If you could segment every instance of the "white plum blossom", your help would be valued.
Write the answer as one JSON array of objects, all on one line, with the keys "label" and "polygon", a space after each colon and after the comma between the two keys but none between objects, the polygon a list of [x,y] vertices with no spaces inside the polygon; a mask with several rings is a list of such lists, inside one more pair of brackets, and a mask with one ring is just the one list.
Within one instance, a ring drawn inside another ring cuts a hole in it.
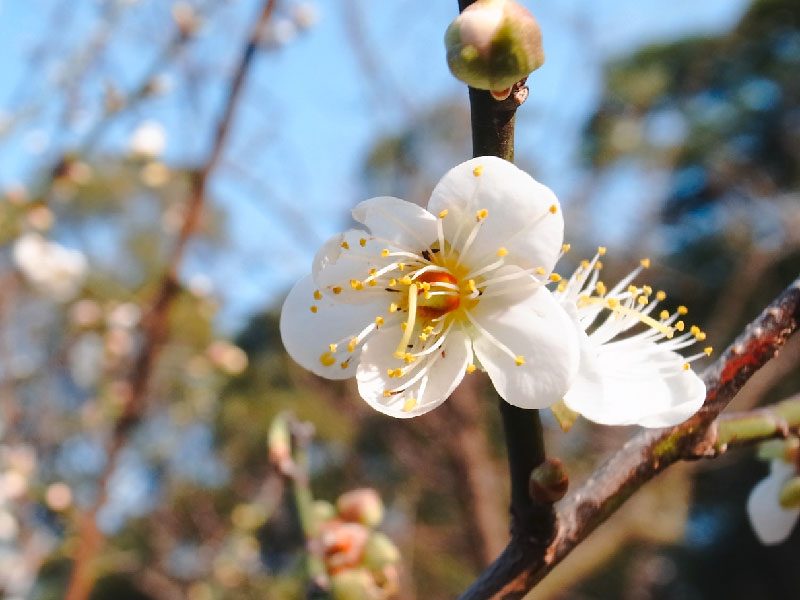
[{"label": "white plum blossom", "polygon": [[28,281],[42,293],[57,301],[67,301],[74,297],[80,289],[88,273],[88,263],[85,256],[80,252],[47,240],[37,233],[29,232],[19,237],[15,242],[13,248],[13,257],[15,264]]},{"label": "white plum blossom", "polygon": [[136,128],[131,136],[129,144],[132,152],[137,155],[152,158],[159,156],[164,152],[167,140],[165,128],[158,121],[152,120],[145,120]]},{"label": "white plum blossom", "polygon": [[749,496],[747,504],[747,511],[753,528],[758,538],[762,544],[771,545],[779,544],[789,537],[800,516],[800,507],[784,507],[780,501],[781,493],[788,482],[798,476],[798,467],[782,458],[776,458],[771,461],[770,474],[755,486]]},{"label": "white plum blossom", "polygon": [[[649,267],[649,259],[644,259],[639,267],[609,290],[600,279],[602,265],[599,259],[606,252],[602,246],[591,261],[584,261],[570,278],[560,282],[554,295],[572,317],[579,334],[581,354],[578,376],[564,398],[567,407],[595,422],[608,425],[638,425],[648,427],[664,427],[679,424],[698,411],[704,402],[706,391],[704,383],[690,368],[690,362],[712,353],[712,347],[706,347],[700,353],[684,358],[676,351],[705,340],[706,334],[696,326],[687,327],[681,318],[688,312],[682,305],[673,313],[663,310],[657,313],[655,308],[667,297],[663,291],[654,292],[648,285],[640,287],[630,284],[643,268]],[[645,331],[622,337],[621,335],[642,324],[646,326]]]},{"label": "white plum blossom", "polygon": [[332,379],[357,378],[359,393],[373,408],[394,417],[411,417],[426,413],[442,403],[465,376],[479,366],[487,372],[499,394],[511,404],[525,408],[545,408],[562,399],[576,376],[579,357],[578,333],[571,318],[545,286],[562,251],[563,223],[559,203],[553,192],[510,163],[495,157],[478,157],[450,169],[433,191],[427,209],[394,197],[376,197],[356,205],[352,216],[364,226],[335,236],[323,245],[313,262],[312,274],[296,284],[283,305],[280,327],[285,348],[298,363],[317,374]]}]

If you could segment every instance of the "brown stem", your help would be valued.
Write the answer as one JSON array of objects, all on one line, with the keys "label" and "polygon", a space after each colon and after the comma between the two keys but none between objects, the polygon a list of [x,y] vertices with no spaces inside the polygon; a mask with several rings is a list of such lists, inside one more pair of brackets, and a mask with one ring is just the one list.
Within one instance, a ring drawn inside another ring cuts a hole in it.
[{"label": "brown stem", "polygon": [[108,481],[116,466],[120,451],[125,445],[132,430],[141,420],[147,405],[147,393],[156,360],[169,334],[168,318],[171,306],[180,288],[178,273],[187,244],[195,231],[204,207],[209,177],[216,167],[227,139],[241,95],[246,76],[258,46],[260,33],[274,11],[277,0],[265,0],[258,18],[242,51],[215,133],[211,150],[205,164],[192,175],[189,194],[186,201],[186,217],[167,262],[167,267],[160,286],[142,325],[143,342],[128,379],[129,386],[121,414],[114,427],[107,452],[107,462],[98,482],[98,495],[92,506],[81,518],[78,524],[77,545],[73,559],[73,568],[64,598],[68,600],[87,600],[95,581],[92,566],[105,541],[96,524],[96,515],[108,498]]},{"label": "brown stem", "polygon": [[461,600],[483,600],[490,598],[509,600],[521,598],[591,532],[625,502],[634,492],[660,472],[679,460],[691,460],[705,455],[714,456],[716,442],[708,444],[709,429],[722,411],[754,373],[775,355],[800,325],[800,277],[771,303],[703,375],[707,391],[705,403],[697,414],[679,426],[663,429],[642,431],[599,468],[583,486],[568,496],[559,506],[553,543],[538,552],[532,552],[515,537],[498,560],[494,562],[462,596]]}]

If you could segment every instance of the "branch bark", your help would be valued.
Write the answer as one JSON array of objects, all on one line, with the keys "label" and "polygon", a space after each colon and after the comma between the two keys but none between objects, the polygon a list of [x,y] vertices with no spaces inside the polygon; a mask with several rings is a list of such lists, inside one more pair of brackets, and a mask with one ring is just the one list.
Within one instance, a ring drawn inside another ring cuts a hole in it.
[{"label": "branch bark", "polygon": [[[699,412],[683,424],[671,428],[641,431],[593,474],[588,481],[559,504],[554,530],[555,540],[539,552],[533,552],[515,536],[503,553],[462,596],[460,600],[472,600],[492,598],[510,600],[521,598],[574,548],[629,498],[640,487],[675,462],[719,454],[721,448],[718,434],[724,423],[730,423],[743,415],[733,415],[716,422],[717,432],[712,429],[720,413],[755,372],[774,356],[796,330],[800,321],[800,278],[798,278],[759,315],[703,375],[707,391],[705,403]],[[748,436],[751,441],[783,435],[783,422],[799,419],[797,402],[793,399],[772,409],[776,418],[772,430],[767,426]],[[728,446],[746,442],[742,437],[727,441]]]},{"label": "branch bark", "polygon": [[246,77],[256,52],[261,31],[273,13],[277,0],[265,0],[260,13],[242,50],[215,132],[211,149],[204,165],[192,175],[189,194],[186,200],[186,216],[172,250],[159,288],[142,325],[143,342],[128,378],[129,387],[121,413],[115,424],[107,451],[106,466],[98,481],[98,496],[89,510],[79,519],[76,548],[73,559],[73,568],[64,598],[68,600],[87,600],[94,584],[93,562],[103,547],[105,539],[96,522],[97,514],[108,498],[108,482],[116,467],[119,456],[133,429],[141,420],[147,407],[148,391],[156,361],[168,337],[170,308],[180,289],[178,274],[187,245],[196,229],[205,204],[209,178],[220,160],[242,93]]}]

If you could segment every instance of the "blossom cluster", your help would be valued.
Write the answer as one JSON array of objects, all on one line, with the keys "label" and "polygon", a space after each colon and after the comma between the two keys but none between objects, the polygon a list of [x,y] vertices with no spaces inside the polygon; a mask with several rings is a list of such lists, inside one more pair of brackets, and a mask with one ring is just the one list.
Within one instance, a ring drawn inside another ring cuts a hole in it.
[{"label": "blossom cluster", "polygon": [[566,279],[553,271],[557,261],[571,248],[563,242],[564,223],[558,199],[552,191],[507,161],[494,157],[478,157],[452,168],[433,190],[427,209],[394,197],[371,198],[355,206],[352,215],[361,226],[330,238],[316,254],[310,275],[296,283],[284,303],[280,326],[285,348],[298,363],[320,376],[332,379],[356,378],[360,395],[376,410],[400,418],[424,414],[442,403],[466,375],[482,368],[505,401],[522,408],[546,408],[563,401],[568,408],[600,423],[660,427],[680,423],[696,412],[706,396],[703,381],[690,369],[691,362],[712,352],[710,346],[684,359],[678,351],[705,340],[705,332],[684,323],[685,306],[670,312],[659,307],[667,295],[633,283],[648,260],[617,284],[609,287],[601,279],[603,247]]}]

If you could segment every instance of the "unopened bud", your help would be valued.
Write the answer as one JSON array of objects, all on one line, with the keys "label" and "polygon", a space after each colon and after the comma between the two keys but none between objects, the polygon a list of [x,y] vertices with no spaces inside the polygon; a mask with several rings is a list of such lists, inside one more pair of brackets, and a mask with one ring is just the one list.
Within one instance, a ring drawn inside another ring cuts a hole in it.
[{"label": "unopened bud", "polygon": [[330,502],[323,500],[315,500],[312,506],[313,515],[316,523],[320,523],[331,520],[335,517],[336,513],[335,507]]},{"label": "unopened bud", "polygon": [[507,97],[512,85],[527,76],[543,64],[544,56],[540,29],[536,20],[527,9],[514,0],[477,0],[463,11],[449,26],[445,35],[448,65],[454,76],[474,88],[491,90],[496,98]]},{"label": "unopened bud", "polygon": [[795,509],[800,508],[800,476],[795,476],[787,481],[782,488],[779,497],[779,502],[782,507],[786,509]]},{"label": "unopened bud", "polygon": [[368,568],[375,571],[380,571],[386,566],[396,564],[400,559],[400,555],[399,551],[393,542],[384,534],[380,532],[373,532],[368,539],[364,551],[363,564]]},{"label": "unopened bud", "polygon": [[383,503],[377,491],[371,488],[360,488],[342,494],[338,499],[336,504],[339,515],[343,520],[351,522],[360,523],[368,527],[374,527],[379,524],[383,517]]},{"label": "unopened bud", "polygon": [[534,469],[531,473],[529,483],[529,491],[531,498],[538,502],[546,504],[552,504],[563,498],[568,488],[569,482],[568,476],[562,462],[556,458],[550,458]]},{"label": "unopened bud", "polygon": [[375,584],[370,573],[363,569],[351,569],[334,575],[331,579],[331,595],[334,600],[377,600],[380,596],[380,591]]},{"label": "unopened bud", "polygon": [[782,439],[770,440],[763,442],[759,445],[757,455],[760,460],[766,460],[781,459],[787,462],[795,462],[800,450],[800,439],[792,437],[784,440]]}]

